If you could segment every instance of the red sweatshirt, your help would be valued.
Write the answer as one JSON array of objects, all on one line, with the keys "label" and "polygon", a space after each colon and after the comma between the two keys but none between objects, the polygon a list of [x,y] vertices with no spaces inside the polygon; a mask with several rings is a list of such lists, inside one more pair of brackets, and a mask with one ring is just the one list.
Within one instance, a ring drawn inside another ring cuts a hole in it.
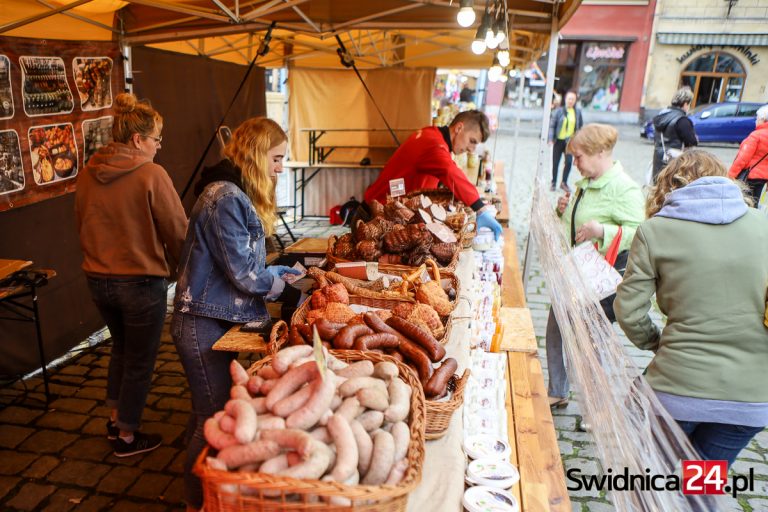
[{"label": "red sweatshirt", "polygon": [[365,191],[364,200],[369,202],[375,199],[384,203],[390,190],[389,180],[404,178],[406,192],[422,189],[435,189],[440,181],[449,188],[460,201],[476,210],[483,206],[476,188],[468,179],[464,173],[452,160],[449,140],[438,127],[426,127],[414,133],[400,146],[389,160],[374,183]]}]

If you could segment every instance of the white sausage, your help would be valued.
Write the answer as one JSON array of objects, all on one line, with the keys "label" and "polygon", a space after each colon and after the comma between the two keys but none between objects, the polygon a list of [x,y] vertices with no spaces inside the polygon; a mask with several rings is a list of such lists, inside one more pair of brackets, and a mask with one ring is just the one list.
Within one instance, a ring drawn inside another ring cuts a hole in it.
[{"label": "white sausage", "polygon": [[370,464],[373,447],[372,441],[369,435],[358,421],[351,421],[350,425],[358,450],[358,454],[359,458],[358,463],[358,471],[362,474],[366,473]]},{"label": "white sausage", "polygon": [[386,385],[382,380],[371,377],[357,377],[353,378],[350,378],[339,387],[339,394],[343,397],[351,396],[361,389],[365,388],[374,387],[380,389],[388,396],[388,393],[386,389]]},{"label": "white sausage", "polygon": [[[317,366],[313,360],[298,367],[290,369],[281,377],[268,394],[266,403],[268,410],[273,410],[274,405],[279,401],[293,393],[306,383],[318,376],[319,372]],[[293,349],[299,347],[289,347]]]},{"label": "white sausage", "polygon": [[360,403],[360,405],[366,408],[381,411],[386,410],[389,406],[389,402],[387,394],[382,392],[378,387],[370,387],[368,388],[364,388],[357,391],[356,396]]},{"label": "white sausage", "polygon": [[270,414],[262,414],[257,417],[258,421],[258,427],[263,430],[284,429],[285,427],[285,422],[283,418]]},{"label": "white sausage", "polygon": [[410,410],[411,387],[399,378],[394,378],[389,385],[389,394],[390,404],[385,413],[385,418],[387,421],[394,422],[402,421],[406,419]]},{"label": "white sausage", "polygon": [[384,431],[378,431],[373,438],[373,451],[370,466],[362,481],[363,485],[379,485],[385,482],[392,468],[394,461],[394,441],[392,435]]},{"label": "white sausage", "polygon": [[230,446],[219,451],[217,458],[223,461],[229,469],[237,468],[243,465],[270,459],[276,456],[280,453],[280,447],[275,441],[259,440],[247,444],[241,445]]},{"label": "white sausage", "polygon": [[374,367],[373,376],[383,380],[389,381],[394,378],[398,377],[399,373],[398,367],[394,363],[387,361],[383,361],[378,363]]},{"label": "white sausage", "polygon": [[232,359],[230,366],[230,373],[232,381],[234,385],[244,385],[248,382],[249,378],[248,374],[241,364],[235,359]]},{"label": "white sausage", "polygon": [[257,424],[257,416],[255,410],[248,401],[240,399],[232,399],[227,402],[225,406],[225,411],[235,419],[235,428],[233,434],[238,441],[243,444],[252,442],[256,434]]},{"label": "white sausage", "polygon": [[319,479],[326,471],[330,465],[332,454],[331,449],[326,445],[313,439],[311,442],[311,450],[308,459],[301,463],[279,472],[278,474],[284,476],[301,479]]},{"label": "white sausage", "polygon": [[285,348],[278,352],[274,357],[272,361],[272,368],[279,374],[284,374],[294,361],[312,355],[313,347],[306,345],[299,345]]},{"label": "white sausage", "polygon": [[311,385],[313,386],[313,393],[305,405],[287,417],[286,422],[286,428],[296,428],[302,430],[308,430],[318,422],[325,411],[329,409],[331,403],[336,390],[335,377],[329,372],[324,379],[320,378],[315,379]]},{"label": "white sausage", "polygon": [[406,457],[410,441],[410,431],[408,425],[403,421],[393,424],[390,432],[393,437],[395,449],[394,450],[394,460],[398,461]]},{"label": "white sausage", "polygon": [[358,463],[358,454],[357,445],[351,427],[345,418],[341,415],[335,414],[328,421],[327,428],[336,447],[336,461],[331,473],[332,478],[338,482],[344,481],[351,477],[357,469]]},{"label": "white sausage", "polygon": [[218,450],[220,450],[226,447],[239,444],[234,435],[223,432],[220,428],[218,421],[213,418],[208,418],[204,424],[204,436],[206,440],[210,445]]},{"label": "white sausage", "polygon": [[374,371],[374,366],[372,362],[368,360],[362,360],[351,364],[344,368],[335,372],[338,376],[347,378],[362,377],[372,376]]},{"label": "white sausage", "polygon": [[284,418],[286,417],[304,405],[310,397],[313,389],[307,385],[290,395],[278,401],[272,406],[271,411],[276,415]]},{"label": "white sausage", "polygon": [[360,423],[367,432],[371,432],[377,429],[382,425],[384,420],[384,416],[382,412],[378,411],[367,411],[362,414],[358,416],[356,420]]}]

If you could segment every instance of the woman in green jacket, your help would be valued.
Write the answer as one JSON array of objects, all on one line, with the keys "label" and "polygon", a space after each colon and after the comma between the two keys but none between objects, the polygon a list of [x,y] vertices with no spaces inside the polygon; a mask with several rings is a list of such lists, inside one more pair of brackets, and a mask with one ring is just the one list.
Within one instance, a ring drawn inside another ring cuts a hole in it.
[{"label": "woman in green jacket", "polygon": [[[627,251],[631,245],[637,226],[644,220],[643,197],[640,187],[624,171],[620,162],[613,159],[612,152],[618,137],[618,131],[610,125],[588,124],[578,131],[569,142],[567,150],[574,157],[574,162],[583,178],[576,183],[576,191],[573,198],[567,193],[558,200],[557,211],[572,246],[587,242],[595,243],[599,252],[604,255],[621,231],[619,246],[619,255],[614,266],[621,271],[626,263]],[[546,348],[549,379],[548,392],[550,407],[563,407],[567,405],[570,391],[568,378],[565,368],[561,333],[551,308],[546,333]],[[600,301],[609,320],[614,322],[613,303],[614,294]]]},{"label": "woman in green jacket", "polygon": [[[768,282],[768,221],[763,213],[748,207],[742,188],[727,176],[727,169],[715,156],[702,150],[689,150],[671,162],[660,174],[647,202],[648,220],[639,226],[632,246],[624,279],[618,288],[615,304],[617,320],[629,339],[640,348],[656,353],[647,369],[646,377],[660,401],[688,436],[693,446],[704,459],[734,461],[739,452],[768,424],[768,388],[765,377],[768,366],[768,330],[764,324]],[[653,323],[648,314],[654,292],[661,312],[668,317],[663,332]]]}]

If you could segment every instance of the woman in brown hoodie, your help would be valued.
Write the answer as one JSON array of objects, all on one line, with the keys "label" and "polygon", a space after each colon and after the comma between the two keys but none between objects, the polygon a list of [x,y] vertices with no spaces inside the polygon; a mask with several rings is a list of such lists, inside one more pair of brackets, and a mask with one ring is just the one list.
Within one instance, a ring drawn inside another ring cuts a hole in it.
[{"label": "woman in brown hoodie", "polygon": [[94,301],[111,332],[112,346],[107,385],[107,404],[111,409],[111,417],[107,424],[107,438],[113,441],[115,456],[124,457],[152,450],[160,445],[160,436],[138,432],[150,385],[166,311],[167,279],[177,264],[187,228],[187,219],[180,200],[166,171],[152,161],[161,143],[162,117],[146,102],[139,102],[133,94],[120,94],[115,99],[116,114],[113,124],[113,142],[101,148],[94,154],[78,177],[75,204],[76,219],[84,260],[82,265]]}]

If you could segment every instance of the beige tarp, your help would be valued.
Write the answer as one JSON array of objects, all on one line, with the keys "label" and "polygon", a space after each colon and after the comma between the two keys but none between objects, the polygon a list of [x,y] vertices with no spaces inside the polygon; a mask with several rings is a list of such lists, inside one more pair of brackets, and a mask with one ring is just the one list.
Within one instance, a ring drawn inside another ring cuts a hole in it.
[{"label": "beige tarp", "polygon": [[[291,160],[307,161],[308,135],[303,129],[386,129],[385,125],[356,75],[352,69],[331,70],[291,68],[289,74],[289,122],[291,142]],[[418,129],[431,123],[431,98],[435,75],[435,69],[411,68],[361,70],[361,75],[393,129]],[[396,145],[388,131],[372,132],[328,132],[320,138],[318,145]],[[362,157],[369,155],[373,163],[383,162],[393,150],[369,153],[363,150],[337,149],[331,155],[327,161],[359,162]],[[411,132],[397,130],[396,135],[402,142]]]}]

